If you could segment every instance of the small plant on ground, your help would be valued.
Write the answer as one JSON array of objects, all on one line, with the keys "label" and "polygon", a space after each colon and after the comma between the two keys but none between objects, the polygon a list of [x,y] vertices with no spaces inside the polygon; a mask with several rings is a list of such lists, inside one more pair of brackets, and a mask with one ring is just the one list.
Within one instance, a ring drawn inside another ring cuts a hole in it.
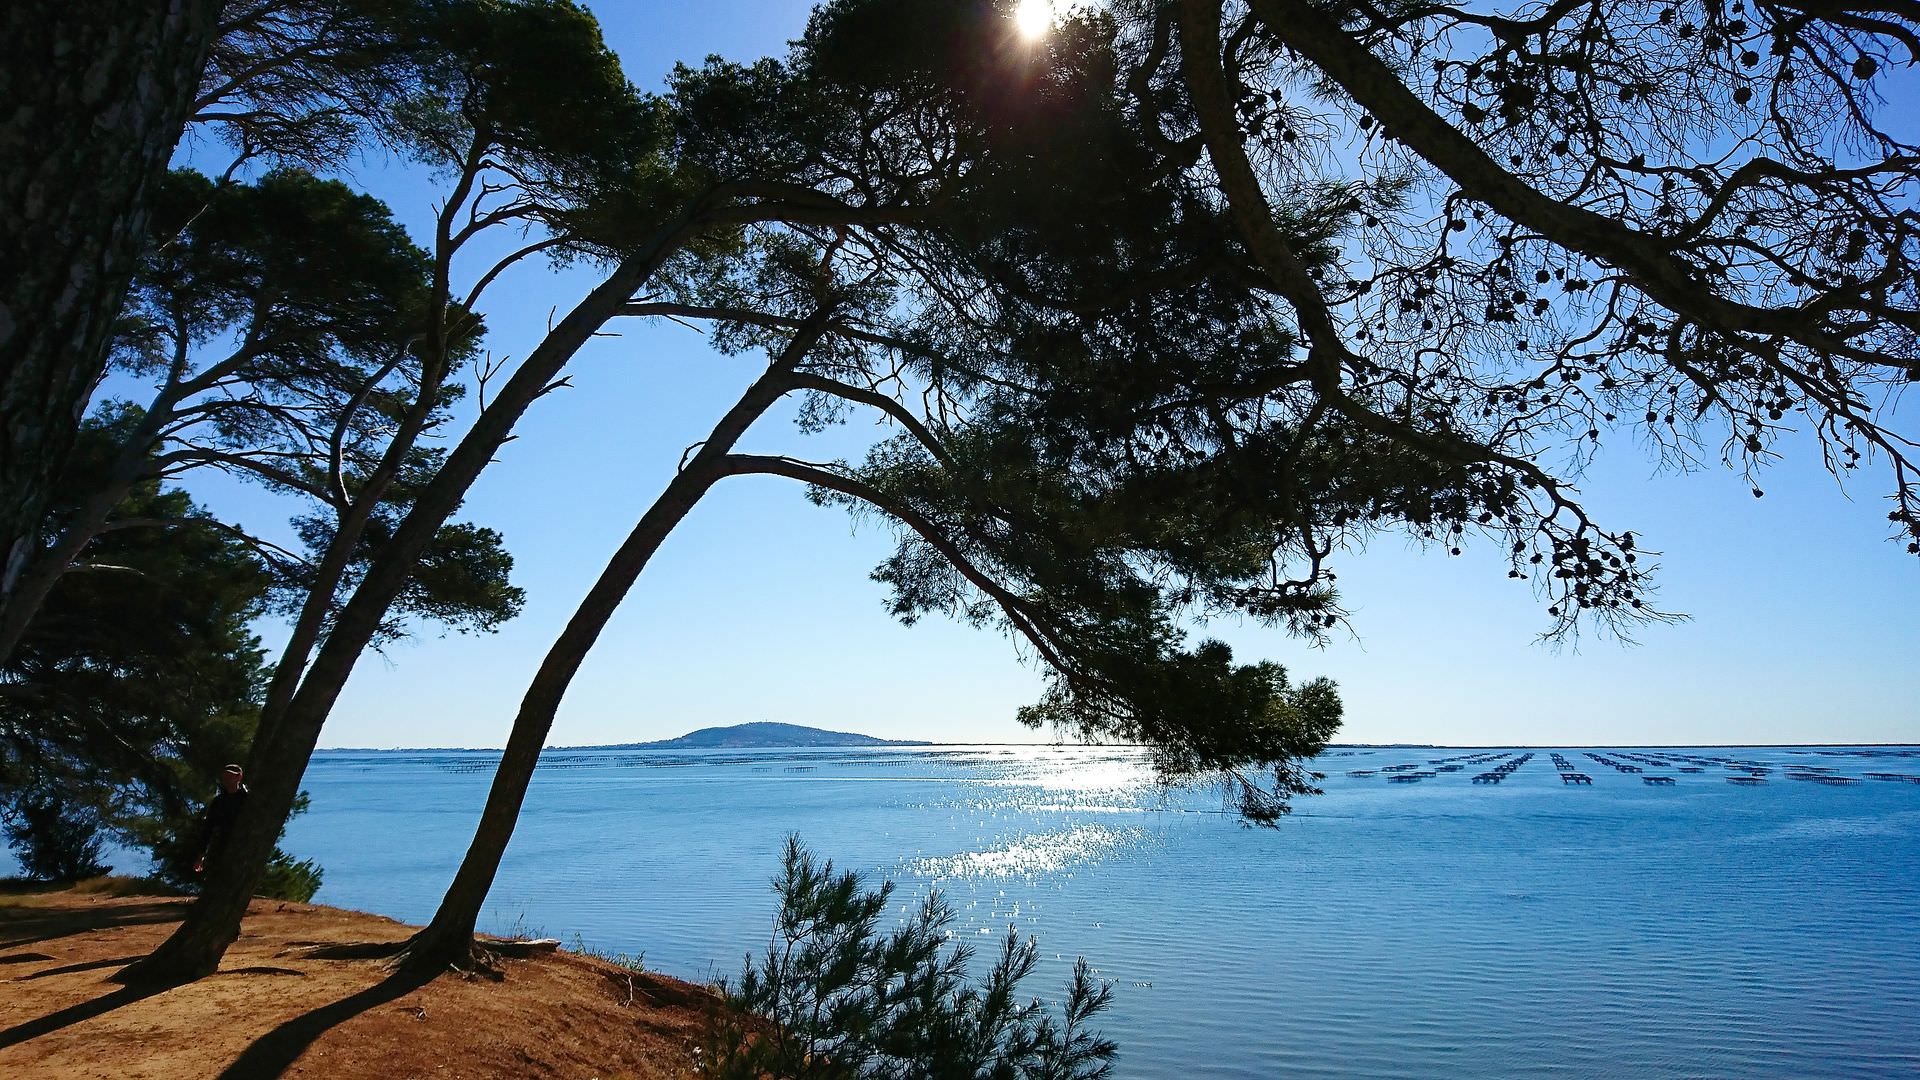
[{"label": "small plant on ground", "polygon": [[1116,1046],[1088,1025],[1111,1001],[1111,987],[1094,979],[1084,960],[1077,962],[1058,1015],[1038,999],[1020,1000],[1017,987],[1037,964],[1036,945],[1010,931],[983,981],[968,976],[973,949],[951,938],[952,909],[934,893],[900,927],[884,934],[878,924],[890,906],[891,881],[869,890],[856,872],[835,873],[832,862],[818,862],[796,838],[788,838],[781,874],[773,884],[781,901],[771,942],[759,961],[749,956],[738,984],[721,984],[731,1010],[716,1026],[707,1052],[709,1075],[738,1080],[868,1080],[1100,1080],[1110,1075]]},{"label": "small plant on ground", "polygon": [[498,932],[497,936],[509,941],[517,941],[543,939],[547,936],[543,928],[534,926],[529,923],[527,910],[522,906],[516,913],[511,923]]},{"label": "small plant on ground", "polygon": [[639,952],[630,954],[624,951],[608,951],[587,944],[582,935],[576,932],[574,936],[573,946],[576,953],[596,959],[637,975],[646,971],[644,950]]},{"label": "small plant on ground", "polygon": [[576,932],[574,936],[574,952],[601,961],[617,969],[616,981],[624,981],[626,993],[625,1005],[632,1006],[636,993],[636,979],[646,973],[644,951],[632,954],[623,951],[613,952],[599,949],[587,944],[582,935]]}]

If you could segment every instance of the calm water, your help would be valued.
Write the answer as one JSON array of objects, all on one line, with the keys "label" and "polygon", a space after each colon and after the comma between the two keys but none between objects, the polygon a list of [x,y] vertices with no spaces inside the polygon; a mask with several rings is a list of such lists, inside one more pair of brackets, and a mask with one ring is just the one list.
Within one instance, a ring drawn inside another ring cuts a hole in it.
[{"label": "calm water", "polygon": [[[1471,782],[1500,760],[1431,762],[1483,753],[1463,750],[1340,750],[1321,759],[1327,787],[1275,830],[1245,829],[1206,791],[1161,792],[1132,752],[1090,748],[942,748],[857,751],[553,752],[540,770],[483,928],[538,932],[612,951],[643,952],[649,967],[697,980],[738,971],[743,952],[765,945],[772,905],[766,884],[788,831],[840,864],[894,878],[903,910],[928,889],[943,889],[960,912],[960,929],[990,951],[1009,923],[1039,938],[1045,963],[1028,989],[1051,996],[1081,954],[1117,987],[1105,1028],[1122,1047],[1122,1077],[1920,1076],[1920,784],[1867,778],[1873,772],[1920,775],[1920,750],[1818,751],[1775,749],[1644,751],[1662,765],[1607,751],[1558,750],[1592,785],[1569,785],[1545,749],[1496,784]],[[305,778],[314,809],[291,826],[288,847],[325,864],[321,901],[423,922],[462,854],[491,774],[489,754],[322,752]],[[1771,768],[1761,786],[1728,783],[1749,773],[1714,758]],[[1824,784],[1790,774],[1820,769],[1861,782]],[[1408,783],[1385,779],[1394,764],[1435,775]],[[1643,775],[1673,776],[1672,787],[1644,784]]]}]

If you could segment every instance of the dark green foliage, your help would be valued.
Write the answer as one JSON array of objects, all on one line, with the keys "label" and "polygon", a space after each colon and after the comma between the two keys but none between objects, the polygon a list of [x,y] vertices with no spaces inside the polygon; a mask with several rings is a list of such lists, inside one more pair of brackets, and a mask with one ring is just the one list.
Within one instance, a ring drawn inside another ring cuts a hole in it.
[{"label": "dark green foliage", "polygon": [[[337,434],[342,472],[370,472],[392,427],[420,395],[420,367],[429,361],[461,364],[474,357],[484,327],[475,315],[456,309],[443,321],[434,313],[433,266],[381,203],[338,182],[282,168],[251,183],[215,182],[185,169],[170,173],[156,200],[154,242],[140,265],[120,329],[117,352],[122,366],[154,381],[153,424],[134,434],[148,443],[127,448],[134,454],[155,454],[155,467],[172,473],[195,467],[220,467],[320,499],[337,499],[331,452]],[[428,404],[440,420],[459,395],[458,388],[436,387]]]},{"label": "dark green foliage", "polygon": [[[1536,231],[1601,263],[1637,265],[1651,291],[1672,291],[1642,251],[1595,255],[1601,240],[1543,212],[1491,239],[1458,215],[1459,192],[1431,191],[1385,147],[1344,180],[1290,146],[1320,146],[1348,121],[1317,95],[1392,96],[1300,56],[1322,11],[1291,0],[1225,7],[1116,3],[1063,20],[1040,43],[1014,43],[1005,4],[902,0],[840,0],[821,6],[786,62],[681,71],[674,101],[695,121],[687,152],[712,171],[910,203],[922,212],[910,227],[832,232],[803,226],[753,232],[731,262],[681,282],[686,305],[712,312],[725,345],[771,344],[815,305],[829,305],[845,328],[802,364],[806,429],[876,406],[908,429],[854,465],[764,458],[740,467],[810,481],[818,500],[890,519],[902,542],[876,573],[903,621],[937,611],[1008,628],[1047,666],[1049,690],[1022,718],[1086,737],[1146,742],[1172,778],[1225,772],[1252,820],[1270,820],[1315,779],[1300,766],[1337,728],[1341,707],[1330,683],[1293,684],[1276,664],[1238,664],[1222,644],[1187,641],[1193,621],[1242,614],[1314,639],[1341,623],[1332,559],[1388,529],[1459,554],[1469,532],[1492,536],[1547,599],[1553,635],[1571,634],[1583,619],[1619,632],[1666,616],[1645,601],[1650,562],[1632,534],[1602,530],[1570,487],[1618,396],[1682,390],[1715,409],[1714,388],[1753,376],[1659,353],[1630,318],[1580,298],[1595,283],[1560,263],[1527,264],[1530,279],[1576,299],[1553,301],[1512,279]],[[1522,207],[1442,139],[1426,152],[1451,182]],[[1835,444],[1866,438],[1901,464],[1899,445],[1850,405],[1824,430]],[[1554,318],[1630,332],[1633,348],[1602,357]],[[1829,410],[1848,397],[1838,365],[1798,386]],[[1407,34],[1394,17],[1339,14],[1381,42]],[[1412,236],[1434,224],[1431,251],[1379,232],[1392,218]],[[1524,356],[1549,339],[1566,349],[1543,375]],[[1577,445],[1568,462],[1546,464],[1538,450],[1569,434]],[[1911,334],[1880,306],[1862,333]],[[1559,12],[1547,21],[1605,22],[1604,8]],[[1352,37],[1336,25],[1315,48],[1330,58]],[[1883,380],[1864,358],[1852,358],[1863,387]],[[1589,161],[1565,158],[1569,191]],[[1493,74],[1510,81],[1516,57],[1500,55]],[[1693,296],[1698,312],[1727,317],[1711,298]],[[1529,322],[1521,341],[1499,327]],[[1512,316],[1523,291],[1533,314]]]},{"label": "dark green foliage", "polygon": [[493,529],[455,522],[442,528],[428,549],[400,599],[396,603],[396,611],[465,630],[488,633],[520,612],[525,591],[507,583],[513,560],[503,547],[501,534]]},{"label": "dark green foliage", "polygon": [[[1300,762],[1318,753],[1339,726],[1342,705],[1332,684],[1322,678],[1294,688],[1278,663],[1236,664],[1228,647],[1214,640],[1188,647],[1179,621],[1182,610],[1241,610],[1312,631],[1333,602],[1330,590],[1260,583],[1283,511],[1251,503],[1270,483],[1248,482],[1242,492],[1208,489],[1207,469],[1234,467],[1221,453],[1191,471],[1110,470],[1037,462],[1028,454],[1002,460],[972,458],[976,444],[962,436],[943,443],[949,462],[939,465],[921,448],[885,447],[853,474],[868,490],[856,494],[818,486],[817,498],[859,510],[874,507],[904,523],[900,548],[873,576],[894,589],[892,611],[908,623],[929,612],[952,612],[976,622],[996,621],[1022,638],[1044,662],[1050,680],[1044,699],[1019,715],[1029,725],[1149,745],[1164,776],[1177,779],[1222,771],[1234,781],[1242,811],[1252,820],[1269,822],[1287,809],[1288,796],[1316,790]],[[1271,783],[1255,783],[1247,770],[1271,772]]]},{"label": "dark green foliage", "polygon": [[[203,875],[193,867],[207,852],[203,850],[206,802],[217,789],[218,765],[203,767],[187,765],[178,769],[177,784],[186,797],[180,801],[180,809],[136,808],[116,824],[118,833],[130,842],[147,850],[153,858],[153,879],[187,894],[198,890]],[[264,898],[308,902],[319,888],[324,876],[322,868],[313,859],[298,859],[277,846],[269,858],[265,874],[253,894]],[[218,745],[217,736],[199,740],[190,757],[203,758],[209,744]],[[308,796],[302,791],[295,803],[288,820],[307,811]],[[207,759],[230,761],[244,758],[245,745],[230,747],[232,753]]]},{"label": "dark green foliage", "polygon": [[265,898],[303,902],[309,902],[322,884],[323,872],[313,859],[298,860],[283,850],[276,848],[271,856],[262,882],[255,890],[255,895]]},{"label": "dark green foliage", "polygon": [[535,171],[547,178],[577,177],[599,170],[604,163],[645,154],[649,105],[627,82],[616,57],[602,40],[597,22],[573,0],[480,0],[418,4],[409,27],[420,38],[425,96],[439,96],[442,113],[418,115],[417,136],[439,145],[456,144],[455,131],[482,131],[508,168]]},{"label": "dark green foliage", "polygon": [[[259,615],[271,577],[247,544],[226,533],[183,493],[146,484],[121,506],[117,519],[159,519],[176,524],[110,529],[97,537],[84,562],[62,578],[6,668],[11,692],[0,706],[0,735],[24,762],[46,755],[171,789],[167,771],[193,739],[245,727],[265,675],[250,621]],[[234,740],[223,734],[206,756],[232,752]],[[194,762],[209,780],[223,760]],[[83,430],[83,449],[98,427]]]},{"label": "dark green foliage", "polygon": [[9,847],[14,851],[26,878],[53,881],[75,881],[106,874],[112,869],[101,861],[104,853],[101,825],[96,808],[67,802],[55,791],[37,791],[22,795],[0,810]]},{"label": "dark green foliage", "polygon": [[[1762,496],[1758,473],[1794,445],[1814,446],[1837,478],[1877,460],[1892,474],[1889,515],[1896,539],[1920,553],[1920,490],[1910,415],[1898,407],[1920,340],[1920,239],[1909,223],[1920,174],[1913,110],[1888,106],[1890,67],[1909,77],[1920,60],[1920,12],[1903,5],[1861,20],[1851,9],[1708,3],[1369,5],[1298,0],[1165,4],[1124,0],[1111,5],[1139,129],[1193,151],[1181,169],[1210,188],[1248,256],[1238,268],[1302,332],[1302,375],[1328,414],[1471,468],[1467,500],[1436,500],[1429,515],[1406,520],[1416,536],[1456,554],[1477,534],[1510,558],[1509,575],[1543,594],[1556,638],[1589,623],[1621,632],[1652,618],[1649,555],[1633,533],[1605,529],[1588,515],[1573,484],[1603,442],[1631,438],[1672,469],[1724,464]],[[1334,272],[1298,274],[1312,253],[1280,226],[1332,160],[1352,181]]]},{"label": "dark green foliage", "polygon": [[[405,514],[418,487],[430,480],[445,452],[412,449],[352,550],[343,581],[321,586],[319,571],[340,519],[378,470],[393,432],[409,414],[423,411],[426,429],[444,424],[463,391],[459,384],[436,384],[430,399],[421,399],[422,367],[450,368],[474,358],[484,327],[478,317],[454,305],[436,328],[432,264],[380,202],[337,182],[281,168],[252,184],[216,183],[189,171],[175,171],[161,195],[156,248],[141,268],[123,330],[123,357],[135,372],[159,376],[157,406],[170,420],[152,467],[169,475],[204,466],[229,470],[321,504],[318,513],[297,517],[295,530],[307,547],[306,559],[262,548],[276,574],[273,610],[297,614],[317,587],[327,603],[350,587]],[[446,525],[396,610],[386,637],[398,637],[411,617],[486,632],[518,613],[523,593],[507,582],[513,564],[496,531],[467,524]],[[130,405],[108,403],[126,455],[142,453],[140,418]],[[224,351],[226,356],[196,371],[189,359],[204,351]]]},{"label": "dark green foliage", "polygon": [[[892,112],[881,147],[942,143],[955,172],[893,171],[939,181],[924,228],[890,234],[846,261],[890,276],[902,295],[860,313],[919,358],[867,365],[852,382],[911,374],[954,428],[1001,428],[966,479],[948,462],[898,492],[975,503],[976,519],[1028,505],[1018,487],[1058,474],[1130,532],[1130,557],[1176,577],[1167,597],[1274,619],[1309,634],[1337,624],[1331,558],[1385,528],[1457,554],[1473,533],[1492,538],[1544,597],[1555,638],[1590,623],[1620,633],[1665,616],[1649,603],[1650,552],[1590,518],[1571,485],[1605,433],[1637,421],[1670,463],[1719,456],[1751,474],[1795,412],[1806,416],[1837,471],[1880,453],[1893,467],[1896,530],[1912,526],[1916,473],[1888,402],[1911,362],[1915,244],[1899,218],[1916,182],[1911,136],[1886,125],[1870,81],[1883,66],[1822,65],[1818,78],[1734,70],[1728,49],[1758,25],[1710,5],[1685,20],[1628,6],[1577,5],[1540,16],[1540,53],[1515,52],[1503,21],[1446,7],[1331,7],[1295,0],[1226,5],[1113,2],[1062,20],[1041,42],[1012,43],[1004,4],[845,0],[822,6],[786,68],[850,117]],[[1776,54],[1911,55],[1909,15],[1860,25],[1769,14]],[[1771,78],[1781,111],[1771,115],[1700,108],[1737,82]],[[1754,131],[1741,166],[1697,159],[1684,131]],[[1859,140],[1867,167],[1846,172],[1811,130]],[[1063,501],[999,525],[1028,533]],[[939,560],[906,550],[887,580]],[[1474,128],[1466,140],[1446,127],[1458,105]],[[1725,442],[1699,434],[1714,416],[1730,425]],[[866,156],[884,176],[906,154]],[[861,187],[886,192],[886,180],[847,170]],[[1488,127],[1486,95],[1499,93],[1501,119]],[[1697,98],[1671,92],[1681,82],[1714,87]],[[892,460],[868,463],[902,484]],[[1471,140],[1497,138],[1497,160]]]},{"label": "dark green foliage", "polygon": [[571,0],[434,0],[417,4],[402,22],[418,69],[416,83],[392,112],[387,131],[425,161],[455,172],[484,157],[500,173],[501,189],[480,213],[485,223],[522,222],[548,229],[560,242],[557,253],[603,255],[622,250],[657,225],[681,188],[666,154],[672,139],[671,123],[662,100],[637,92],[627,80],[591,14]]},{"label": "dark green foliage", "polygon": [[[296,170],[280,169],[251,184],[215,182],[188,171],[171,173],[157,198],[156,242],[141,266],[122,324],[121,362],[135,374],[154,377],[156,394],[148,408],[107,401],[89,422],[46,527],[45,551],[34,567],[49,592],[8,665],[20,713],[4,725],[27,770],[20,782],[93,808],[93,820],[123,840],[153,852],[161,879],[193,887],[202,806],[222,765],[247,757],[268,676],[249,624],[265,612],[301,610],[315,591],[323,612],[339,597],[340,581],[319,573],[336,526],[378,470],[394,431],[413,416],[429,428],[445,421],[459,388],[424,382],[423,368],[471,359],[482,325],[455,304],[445,322],[434,316],[433,267],[378,201]],[[415,617],[485,631],[517,613],[523,594],[507,582],[512,563],[493,530],[452,523],[428,552],[384,636],[399,637]],[[156,480],[206,466],[235,471],[322,507],[295,522],[308,553],[283,550],[214,519]],[[438,452],[414,451],[371,512],[373,525],[345,555],[345,582],[355,581],[440,458]],[[319,868],[277,852],[265,888],[270,895],[305,900],[318,887]]]},{"label": "dark green foliage", "polygon": [[611,174],[595,165],[617,160],[659,130],[643,99],[631,94],[592,17],[570,0],[230,0],[202,82],[198,122],[215,128],[242,157],[265,157],[283,164],[339,167],[363,141],[411,151],[438,165],[457,165],[476,127],[505,167],[531,183],[605,182]]},{"label": "dark green foliage", "polygon": [[[377,643],[389,643],[405,635],[411,622],[423,621],[462,632],[489,633],[520,612],[525,591],[509,583],[513,560],[497,530],[458,522],[442,526],[392,607]],[[335,592],[347,597],[407,514],[419,487],[430,480],[444,453],[438,450],[415,450],[381,502],[372,511]],[[328,514],[304,515],[293,521],[296,533],[313,557],[306,563],[290,566],[282,587],[276,593],[276,608],[291,614],[300,610],[313,586],[312,569],[336,537],[336,524]],[[359,477],[349,476],[348,492],[358,492]]]},{"label": "dark green foliage", "polygon": [[301,385],[303,380],[322,379],[327,386],[356,388],[371,368],[428,331],[428,260],[382,203],[339,182],[280,168],[252,183],[216,182],[189,170],[172,171],[156,197],[153,243],[139,273],[123,332],[127,355],[148,371],[172,361],[183,337],[192,347],[242,334],[252,356],[241,383]]},{"label": "dark green foliage", "polygon": [[345,165],[366,136],[382,139],[379,116],[411,82],[414,68],[400,26],[417,0],[226,0],[199,86],[194,122],[213,128],[241,159],[253,158],[318,167]]},{"label": "dark green foliage", "polygon": [[970,976],[971,945],[951,941],[952,910],[935,893],[895,930],[883,931],[893,883],[868,890],[857,873],[836,873],[790,836],[775,889],[779,902],[773,939],[758,963],[750,955],[737,985],[725,987],[728,1003],[737,1011],[764,1019],[764,1025],[730,1016],[716,1028],[708,1048],[710,1075],[737,1080],[866,1080],[1099,1080],[1110,1075],[1115,1046],[1088,1025],[1110,1003],[1111,989],[1095,980],[1084,960],[1077,962],[1058,1016],[1039,1000],[1020,1000],[1019,985],[1037,966],[1036,946],[1010,931],[984,980]]},{"label": "dark green foliage", "polygon": [[[909,622],[936,611],[1009,629],[1048,670],[1049,692],[1020,718],[1079,737],[1148,743],[1169,779],[1225,772],[1250,820],[1271,821],[1315,779],[1301,765],[1337,730],[1341,707],[1331,682],[1294,686],[1277,664],[1239,664],[1220,642],[1187,642],[1192,620],[1241,613],[1309,637],[1325,633],[1342,615],[1323,558],[1342,540],[1480,499],[1476,471],[1334,417],[1300,383],[1299,335],[1250,281],[1243,247],[1205,178],[1184,171],[1198,147],[1170,145],[1134,123],[1116,22],[1096,16],[1070,22],[1042,45],[1018,45],[999,6],[900,0],[846,0],[821,7],[787,62],[680,71],[673,100],[688,120],[687,151],[708,169],[925,207],[915,227],[840,234],[800,227],[756,231],[733,257],[677,282],[680,299],[718,312],[723,347],[776,346],[764,323],[728,311],[799,320],[813,303],[831,302],[843,323],[875,337],[830,336],[800,366],[811,381],[802,427],[831,423],[879,395],[923,425],[879,446],[860,465],[771,469],[815,484],[815,498],[890,519],[902,543],[874,577],[893,588],[892,613]],[[1337,184],[1306,188],[1281,222],[1318,270],[1331,265],[1354,199]]]},{"label": "dark green foliage", "polygon": [[[3,671],[7,691],[0,701],[0,804],[10,816],[10,837],[32,873],[39,864],[69,875],[97,861],[98,843],[108,835],[152,853],[158,877],[175,885],[192,885],[203,808],[223,764],[243,759],[253,732],[266,673],[250,623],[263,612],[272,576],[248,542],[236,537],[179,492],[140,484],[89,548],[84,562],[61,578]],[[86,472],[110,457],[111,434],[98,423],[87,424],[59,492],[86,490]],[[279,894],[298,899],[318,877],[317,867],[285,859]],[[167,525],[114,526],[135,521],[165,521]],[[56,505],[53,526],[73,507]]]}]

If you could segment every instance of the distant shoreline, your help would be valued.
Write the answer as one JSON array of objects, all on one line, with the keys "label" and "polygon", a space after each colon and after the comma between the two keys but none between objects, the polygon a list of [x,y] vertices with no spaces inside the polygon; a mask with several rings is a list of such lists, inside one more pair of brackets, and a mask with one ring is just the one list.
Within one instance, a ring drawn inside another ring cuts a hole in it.
[{"label": "distant shoreline", "polygon": [[[1450,744],[1368,743],[1329,744],[1328,750],[1421,750],[1446,749],[1478,750],[1495,749],[1535,750],[1556,749],[1790,749],[1854,749],[1920,746],[1920,741],[1849,743],[1836,742],[1772,743],[1661,744],[1653,743]],[[931,749],[953,747],[1081,747],[1099,749],[1146,749],[1145,744],[1040,742],[953,742],[901,740],[841,745],[698,747],[674,746],[651,743],[557,745],[544,747],[542,752],[616,750],[626,752],[649,751],[683,752],[690,750],[760,751],[878,749]],[[316,752],[395,753],[451,752],[500,753],[503,747],[422,746],[418,747],[338,747],[320,747]]]}]

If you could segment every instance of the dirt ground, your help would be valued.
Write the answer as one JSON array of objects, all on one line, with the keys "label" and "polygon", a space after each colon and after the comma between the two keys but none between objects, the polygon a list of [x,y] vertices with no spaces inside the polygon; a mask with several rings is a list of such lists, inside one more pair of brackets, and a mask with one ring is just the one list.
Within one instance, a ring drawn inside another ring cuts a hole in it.
[{"label": "dirt ground", "polygon": [[448,973],[427,982],[393,977],[378,961],[315,959],[301,955],[310,945],[402,940],[412,928],[378,916],[312,905],[257,900],[218,974],[164,991],[120,986],[108,977],[159,943],[181,917],[185,899],[111,894],[115,888],[0,892],[0,1078],[66,1080],[259,1080],[285,1076],[334,1080],[483,1077],[653,1080],[693,1076],[700,1035],[719,1002],[706,988],[563,951],[503,963],[500,981]]}]

